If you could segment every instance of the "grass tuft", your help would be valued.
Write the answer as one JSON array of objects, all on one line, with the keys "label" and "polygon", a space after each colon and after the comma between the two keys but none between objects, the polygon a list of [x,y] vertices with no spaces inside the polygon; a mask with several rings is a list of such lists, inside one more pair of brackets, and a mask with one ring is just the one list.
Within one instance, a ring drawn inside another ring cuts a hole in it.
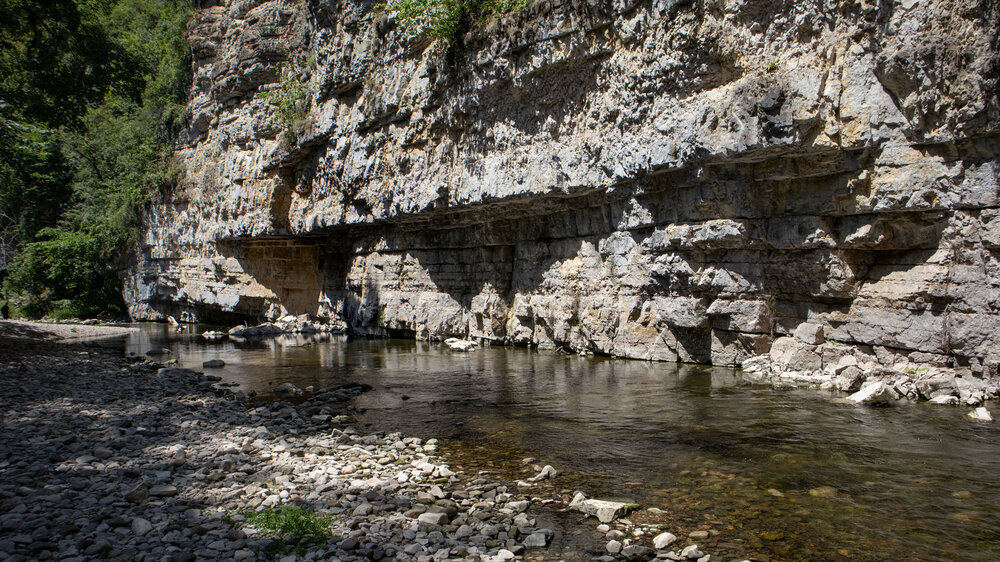
[{"label": "grass tuft", "polygon": [[287,554],[293,551],[303,555],[310,545],[322,543],[333,537],[331,527],[335,519],[329,516],[322,516],[297,506],[284,506],[277,510],[266,510],[258,512],[242,512],[246,522],[258,530],[262,535],[276,538],[263,551],[269,558],[277,554]]}]

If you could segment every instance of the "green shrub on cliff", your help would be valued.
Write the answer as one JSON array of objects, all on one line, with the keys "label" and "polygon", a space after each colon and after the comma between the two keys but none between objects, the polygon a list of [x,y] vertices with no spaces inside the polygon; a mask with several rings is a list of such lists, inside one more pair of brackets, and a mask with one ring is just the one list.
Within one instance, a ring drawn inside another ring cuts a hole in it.
[{"label": "green shrub on cliff", "polygon": [[256,97],[269,103],[285,136],[285,141],[290,145],[301,132],[308,109],[308,88],[306,84],[295,70],[286,66],[281,68],[281,80],[277,85],[257,93]]},{"label": "green shrub on cliff", "polygon": [[[109,0],[97,3],[81,0],[24,1],[0,3],[0,145],[0,233],[4,233],[0,277],[5,277],[2,291],[22,314],[90,315],[105,311],[123,313],[120,273],[138,236],[138,210],[154,189],[169,184],[176,171],[170,164],[170,151],[182,121],[190,65],[185,30],[193,10],[190,2],[178,0]],[[12,248],[15,256],[7,263]]]},{"label": "green shrub on cliff", "polygon": [[453,41],[463,27],[473,22],[494,18],[527,7],[528,0],[396,0],[383,6],[386,10],[395,13],[400,27],[408,37],[424,36],[448,42]]},{"label": "green shrub on cliff", "polygon": [[440,40],[449,41],[456,35],[462,18],[470,2],[466,0],[398,0],[387,7],[395,12],[401,28],[407,36],[414,37],[424,35]]},{"label": "green shrub on cliff", "polygon": [[495,18],[506,14],[524,9],[529,4],[528,0],[482,0],[477,4],[478,11],[481,18]]}]

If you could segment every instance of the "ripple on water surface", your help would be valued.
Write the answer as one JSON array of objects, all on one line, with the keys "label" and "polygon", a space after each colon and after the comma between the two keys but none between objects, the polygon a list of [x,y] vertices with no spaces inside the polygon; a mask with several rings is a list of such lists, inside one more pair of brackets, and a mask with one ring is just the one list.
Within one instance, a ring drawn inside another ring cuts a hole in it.
[{"label": "ripple on water surface", "polygon": [[520,459],[530,455],[561,470],[559,486],[587,491],[590,495],[629,498],[665,513],[642,512],[634,517],[661,524],[679,536],[703,530],[710,536],[696,541],[707,551],[724,556],[782,559],[1000,559],[1000,429],[995,425],[974,424],[962,419],[967,409],[908,404],[884,410],[831,404],[829,394],[810,390],[779,390],[742,385],[732,369],[571,356],[504,348],[488,348],[466,354],[452,353],[438,344],[396,340],[351,341],[342,336],[286,337],[257,343],[205,342],[192,333],[178,334],[164,325],[145,325],[124,344],[130,353],[167,346],[183,367],[199,368],[204,360],[221,358],[228,366],[212,373],[262,394],[284,382],[320,388],[358,380],[376,388],[360,398],[361,420],[369,429],[445,439],[454,458],[471,469],[493,468],[515,478],[527,475]]}]

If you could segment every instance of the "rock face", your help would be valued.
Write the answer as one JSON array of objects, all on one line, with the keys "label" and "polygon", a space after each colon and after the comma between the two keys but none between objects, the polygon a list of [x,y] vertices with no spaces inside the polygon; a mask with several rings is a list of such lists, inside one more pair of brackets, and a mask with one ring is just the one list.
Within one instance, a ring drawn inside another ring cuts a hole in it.
[{"label": "rock face", "polygon": [[[824,341],[853,346],[889,365],[905,360],[996,374],[1000,320],[1000,103],[998,99],[998,5],[994,2],[840,2],[835,6],[774,0],[538,2],[515,14],[475,26],[452,45],[404,37],[391,15],[358,1],[230,0],[201,10],[189,28],[195,61],[187,128],[176,155],[187,171],[176,188],[162,195],[146,213],[145,241],[126,292],[133,317],[214,320],[302,315],[370,335],[458,336],[648,359],[740,364],[749,356],[773,356],[772,342],[794,334],[813,350]],[[281,65],[303,85],[302,113],[286,134],[261,92],[278,86]],[[785,348],[779,353],[816,370],[826,368],[822,353]]]}]

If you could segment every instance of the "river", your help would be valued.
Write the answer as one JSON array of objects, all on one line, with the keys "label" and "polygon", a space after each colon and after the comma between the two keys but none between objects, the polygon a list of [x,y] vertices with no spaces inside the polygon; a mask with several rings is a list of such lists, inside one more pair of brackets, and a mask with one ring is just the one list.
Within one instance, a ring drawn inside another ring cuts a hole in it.
[{"label": "river", "polygon": [[439,343],[396,340],[352,340],[342,336],[286,336],[254,343],[207,342],[193,333],[178,333],[170,326],[146,324],[124,342],[125,353],[143,354],[150,349],[168,347],[181,366],[201,370],[202,361],[222,358],[227,366],[211,372],[264,398],[280,383],[320,387],[358,381],[375,387],[356,402],[358,420],[368,431],[392,431],[441,440],[444,454],[468,470],[490,470],[514,479],[533,474],[521,459],[532,457],[559,470],[558,486],[603,498],[626,498],[648,508],[633,518],[683,536],[700,530],[702,550],[725,558],[794,559],[998,560],[1000,551],[1000,426],[964,420],[967,409],[906,403],[888,409],[832,404],[833,393],[809,389],[779,389],[742,384],[734,369],[575,356],[491,346],[471,353],[453,353]]}]

